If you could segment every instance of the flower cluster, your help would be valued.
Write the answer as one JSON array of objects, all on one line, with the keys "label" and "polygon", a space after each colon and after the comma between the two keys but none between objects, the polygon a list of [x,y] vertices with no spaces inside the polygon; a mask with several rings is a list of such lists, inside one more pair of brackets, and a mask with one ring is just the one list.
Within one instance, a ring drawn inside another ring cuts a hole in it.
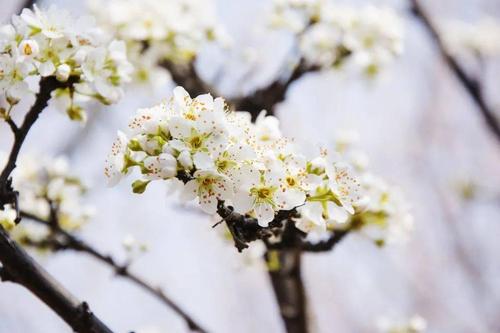
[{"label": "flower cluster", "polygon": [[[342,132],[336,139],[332,150],[334,155],[352,165],[358,175],[357,180],[360,184],[363,196],[351,210],[346,214],[346,210],[339,210],[337,206],[310,198],[306,204],[298,209],[300,217],[296,219],[296,224],[299,229],[310,234],[311,240],[327,238],[330,231],[341,230],[347,230],[359,232],[371,239],[378,245],[406,240],[408,234],[413,228],[413,218],[409,211],[409,207],[399,189],[389,185],[382,179],[367,171],[368,159],[364,153],[356,149],[355,144],[358,136],[352,132]],[[320,165],[328,164],[328,154],[325,153],[321,160]],[[317,194],[320,198],[324,192],[321,187],[317,189]]]},{"label": "flower cluster", "polygon": [[[22,212],[41,220],[49,221],[55,217],[59,226],[68,232],[78,229],[93,216],[93,208],[82,203],[82,197],[86,189],[79,179],[70,173],[70,169],[67,162],[64,158],[46,159],[29,156],[22,156],[13,174],[13,188],[19,192],[19,207]],[[13,237],[19,240],[27,238],[32,239],[44,237],[47,231],[42,228],[37,229],[31,224],[27,224],[23,222],[13,230]],[[7,205],[5,210],[0,212],[0,220],[5,220],[2,225],[13,226],[12,222],[17,214]]]},{"label": "flower cluster", "polygon": [[402,24],[400,19],[393,10],[386,8],[378,8],[371,6],[356,8],[338,6],[324,0],[275,0],[270,24],[274,27],[287,29],[295,34],[301,55],[308,65],[323,68],[329,68],[347,65],[359,68],[368,75],[375,75],[381,67],[390,62],[397,56],[401,54],[403,46],[402,42],[403,32]]},{"label": "flower cluster", "polygon": [[11,23],[0,27],[0,96],[10,104],[9,110],[2,113],[2,117],[7,118],[12,107],[18,103],[21,98],[38,90],[38,83],[41,78],[54,77],[68,87],[55,90],[52,94],[54,105],[68,114],[71,119],[85,120],[84,103],[92,99],[108,104],[115,103],[122,95],[122,85],[130,80],[132,68],[126,57],[125,42],[107,39],[101,30],[95,28],[93,20],[87,17],[75,18],[65,11],[52,6],[47,10],[41,10],[35,5],[33,10],[24,8],[20,16],[13,16]]},{"label": "flower cluster", "polygon": [[443,22],[441,29],[443,32],[444,41],[447,48],[454,54],[460,55],[466,53],[470,53],[475,56],[488,57],[493,57],[500,54],[500,23],[496,20],[490,17],[485,17],[474,23],[469,23],[462,21],[451,21]]},{"label": "flower cluster", "polygon": [[188,200],[197,198],[202,210],[215,215],[221,202],[234,208],[237,213],[256,218],[261,226],[267,226],[279,211],[288,211],[303,205],[307,202],[317,202],[337,210],[333,219],[342,218],[354,213],[354,207],[361,198],[361,186],[349,165],[337,160],[326,161],[323,156],[307,159],[298,151],[293,141],[282,136],[277,118],[261,113],[254,124],[250,121],[250,114],[243,112],[228,112],[223,98],[213,99],[208,93],[192,99],[182,87],[177,87],[169,101],[152,108],[139,110],[129,123],[128,134],[119,133],[106,162],[105,173],[112,185],[133,169],[137,169],[142,177],[132,183],[134,192],[141,193],[152,180],[161,179],[166,180],[177,179],[182,181],[182,197]]},{"label": "flower cluster", "polygon": [[192,61],[204,44],[217,38],[220,34],[216,25],[215,6],[212,0],[171,0],[167,1],[147,0],[138,1],[134,0],[111,0],[105,4],[101,1],[91,1],[91,9],[102,27],[127,43],[128,55],[134,65],[136,80],[140,82],[151,82],[155,83],[164,82],[168,75],[165,69],[160,66],[163,61],[167,60],[176,64],[186,64]]}]

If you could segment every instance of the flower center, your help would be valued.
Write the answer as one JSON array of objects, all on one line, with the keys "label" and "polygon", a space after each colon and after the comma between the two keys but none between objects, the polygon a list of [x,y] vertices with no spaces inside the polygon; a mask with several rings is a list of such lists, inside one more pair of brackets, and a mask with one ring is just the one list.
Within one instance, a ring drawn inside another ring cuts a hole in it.
[{"label": "flower center", "polygon": [[269,198],[271,194],[271,190],[268,188],[262,188],[257,190],[257,195],[259,198],[260,199],[265,199]]},{"label": "flower center", "polygon": [[202,141],[201,137],[197,136],[195,136],[190,139],[190,144],[192,148],[197,149],[201,147],[202,145]]},{"label": "flower center", "polygon": [[29,44],[25,44],[24,48],[23,50],[25,55],[30,55],[34,52],[33,51],[30,45]]},{"label": "flower center", "polygon": [[202,185],[205,186],[209,186],[215,181],[211,178],[204,178],[202,181]]},{"label": "flower center", "polygon": [[291,177],[292,176],[287,176],[286,179],[287,184],[291,187],[295,186],[297,182],[296,182],[295,178]]}]

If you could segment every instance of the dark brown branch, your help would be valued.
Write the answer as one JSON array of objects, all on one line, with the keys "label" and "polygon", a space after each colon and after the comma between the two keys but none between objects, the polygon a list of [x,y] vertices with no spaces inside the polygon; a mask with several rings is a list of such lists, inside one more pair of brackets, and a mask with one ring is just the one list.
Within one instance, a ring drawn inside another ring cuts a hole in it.
[{"label": "dark brown branch", "polygon": [[290,86],[297,80],[307,73],[320,69],[314,66],[308,66],[302,59],[287,79],[283,81],[279,80],[274,81],[268,86],[257,90],[250,95],[239,99],[232,102],[237,111],[247,111],[251,113],[254,120],[262,110],[266,110],[268,114],[273,115],[275,106],[283,101]]},{"label": "dark brown branch", "polygon": [[45,225],[53,231],[59,238],[48,239],[38,243],[34,243],[30,245],[50,248],[54,250],[71,250],[88,254],[103,263],[111,267],[117,275],[129,280],[142,288],[158,299],[170,308],[183,319],[192,331],[205,332],[205,330],[189,315],[165,294],[161,288],[152,286],[142,278],[130,271],[127,264],[123,265],[119,264],[114,258],[109,255],[103,254],[87,243],[61,228],[57,222],[53,223],[44,220],[34,215],[25,212],[21,212],[22,216],[35,222]]},{"label": "dark brown branch", "polygon": [[[269,270],[269,274],[275,295],[277,299],[283,321],[288,333],[308,333],[307,319],[306,300],[304,287],[301,275],[301,250],[287,250],[285,251],[274,251],[280,266],[277,270]],[[268,261],[273,254],[269,251],[266,254]]]},{"label": "dark brown branch", "polygon": [[486,124],[496,139],[500,141],[500,123],[493,110],[489,107],[482,94],[481,88],[477,81],[468,75],[458,62],[447,50],[442,39],[425,10],[423,9],[418,0],[410,0],[411,2],[413,12],[417,18],[421,21],[435,42],[443,59],[449,68],[454,74],[457,79],[462,85],[477,106]]},{"label": "dark brown branch", "polygon": [[188,65],[182,65],[171,62],[172,61],[164,60],[160,65],[167,70],[168,70],[171,75],[173,81],[178,85],[184,87],[188,91],[190,95],[194,97],[201,94],[212,93],[216,93],[205,81],[201,79],[196,70],[194,65],[195,61],[191,61]]},{"label": "dark brown branch", "polygon": [[60,316],[75,332],[88,333],[111,333],[112,331],[93,314],[90,310],[87,303],[78,300],[66,290],[50,275],[40,266],[21,248],[12,240],[2,227],[0,227],[0,259],[2,266],[0,269],[0,278],[4,281],[10,281],[23,286],[28,289]]}]

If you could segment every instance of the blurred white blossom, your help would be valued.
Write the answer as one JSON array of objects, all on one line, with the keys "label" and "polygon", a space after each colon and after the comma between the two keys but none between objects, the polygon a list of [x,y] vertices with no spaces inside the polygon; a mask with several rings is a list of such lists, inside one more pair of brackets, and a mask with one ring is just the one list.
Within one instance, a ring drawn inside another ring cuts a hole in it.
[{"label": "blurred white blossom", "polygon": [[165,59],[175,64],[184,65],[190,63],[196,56],[204,44],[217,39],[222,41],[223,35],[215,16],[215,3],[211,0],[171,0],[167,1],[147,0],[112,0],[105,3],[101,1],[90,1],[90,9],[96,16],[101,27],[118,38],[127,42],[128,55],[135,67],[135,79],[141,82],[147,82],[160,85],[169,79],[169,73],[160,65]]},{"label": "blurred white blossom", "polygon": [[392,9],[369,6],[358,8],[335,5],[327,1],[319,0],[275,0],[271,21],[271,26],[277,28],[285,28],[295,34],[301,55],[309,66],[315,66],[325,69],[334,67],[347,66],[358,68],[368,75],[377,74],[380,69],[402,53],[403,47],[403,29],[401,19]]},{"label": "blurred white blossom", "polygon": [[8,231],[14,228],[15,224],[16,214],[15,208],[14,210],[11,205],[4,205],[3,209],[0,209],[0,224],[4,229]]},{"label": "blurred white blossom", "polygon": [[[126,58],[126,50],[124,42],[107,39],[101,30],[97,29],[91,17],[73,17],[65,10],[52,6],[45,10],[39,8],[35,5],[33,10],[25,8],[19,16],[14,15],[10,24],[0,27],[0,96],[5,96],[11,105],[15,105],[22,98],[37,91],[30,88],[29,82],[36,81],[46,77],[55,76],[59,82],[68,82],[68,87],[58,89],[52,92],[52,104],[67,113],[72,120],[85,120],[84,102],[93,99],[106,104],[116,103],[123,94],[122,88],[124,83],[129,81],[132,67]],[[10,116],[6,113],[1,117],[5,118]]]},{"label": "blurred white blossom", "polygon": [[396,321],[392,319],[385,317],[379,318],[377,321],[377,327],[379,332],[384,333],[422,333],[426,331],[427,327],[427,323],[425,319],[418,315],[413,315],[409,320],[403,321]]},{"label": "blurred white blossom", "polygon": [[[307,204],[298,209],[300,217],[296,219],[297,227],[308,234],[309,241],[316,242],[326,239],[329,231],[342,230],[348,230],[358,232],[372,240],[379,245],[387,243],[404,242],[413,228],[413,220],[408,203],[399,189],[386,183],[383,179],[373,174],[367,169],[368,163],[368,158],[365,153],[355,147],[359,136],[355,131],[339,131],[334,142],[332,152],[328,154],[324,152],[325,157],[315,160],[312,167],[316,169],[316,173],[322,177],[322,183],[335,179],[340,186],[335,187],[330,185],[329,188],[337,188],[335,194],[337,199],[328,202],[314,201],[314,196],[309,198]],[[339,169],[334,176],[328,176],[328,168],[322,167],[330,164],[324,158],[345,160],[349,163],[357,175],[356,179],[345,169]],[[325,191],[326,185],[316,187],[316,197],[322,198],[327,195]],[[344,192],[350,193],[350,197],[342,199]],[[349,210],[339,208],[339,202],[344,208],[350,206]],[[356,192],[351,188],[359,188]]]},{"label": "blurred white blossom", "polygon": [[[50,221],[54,213],[60,227],[68,232],[78,229],[94,215],[94,208],[83,203],[82,197],[86,190],[79,178],[73,175],[66,159],[60,157],[52,159],[28,155],[23,155],[19,160],[13,174],[13,188],[19,192],[19,204],[20,210],[45,221]],[[15,238],[30,235],[30,239],[41,239],[47,232],[42,228],[38,228],[31,223],[27,223],[23,220],[15,229]],[[0,166],[4,164],[6,158],[0,157]]]},{"label": "blurred white blossom", "polygon": [[446,46],[454,55],[473,54],[474,56],[489,57],[494,57],[500,55],[500,23],[495,19],[491,17],[484,17],[473,23],[457,20],[450,20],[442,22],[441,26],[442,34]]}]

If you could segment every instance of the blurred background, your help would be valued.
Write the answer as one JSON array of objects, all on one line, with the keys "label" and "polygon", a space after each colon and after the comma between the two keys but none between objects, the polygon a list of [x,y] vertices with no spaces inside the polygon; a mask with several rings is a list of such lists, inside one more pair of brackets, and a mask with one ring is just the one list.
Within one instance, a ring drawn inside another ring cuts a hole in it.
[{"label": "blurred background", "polygon": [[[379,317],[406,319],[417,313],[426,319],[429,332],[500,332],[500,145],[489,132],[474,104],[442,61],[427,33],[408,10],[408,1],[372,1],[373,5],[391,5],[404,17],[405,53],[374,80],[368,81],[332,72],[309,74],[293,85],[278,110],[284,133],[316,142],[331,142],[340,130],[354,130],[360,133],[359,146],[369,154],[372,170],[402,188],[412,206],[416,229],[407,243],[379,248],[360,236],[350,235],[330,253],[305,254],[303,272],[307,293],[312,332],[374,332]],[[103,163],[118,128],[124,128],[135,109],[152,105],[169,96],[172,86],[153,92],[149,89],[132,88],[119,104],[99,111],[90,117],[88,127],[69,121],[66,116],[52,110],[46,110],[29,136],[23,152],[68,156],[76,172],[92,187],[86,201],[96,206],[96,216],[81,232],[81,237],[92,241],[100,250],[124,256],[122,240],[128,233],[148,245],[149,251],[135,261],[131,269],[160,286],[211,332],[285,332],[267,275],[261,263],[250,265],[211,226],[213,222],[208,216],[181,206],[169,197],[161,184],[154,184],[141,196],[134,195],[126,181],[114,188],[105,187]],[[184,322],[172,312],[127,281],[114,276],[109,268],[84,255],[64,252],[38,258],[45,268],[81,299],[88,301],[94,311],[118,332],[155,328],[159,332],[185,332]],[[273,79],[290,42],[283,34],[265,32],[265,12],[269,10],[270,0],[217,0],[217,14],[239,50],[253,52],[259,66],[251,67],[235,55],[208,48],[199,57],[200,70],[208,76],[215,66],[226,66],[219,90],[228,95],[250,90]],[[69,332],[69,328],[42,303],[17,285],[2,283],[0,287],[0,332]],[[487,14],[500,20],[500,2],[493,0],[421,0],[436,21],[451,19],[474,21]],[[500,113],[500,58],[491,58],[484,63],[482,77],[489,103]],[[86,10],[85,1],[40,1],[41,6],[56,3],[79,15]],[[21,0],[1,0],[0,17],[4,23],[22,4]],[[6,125],[0,122],[0,150],[10,149],[11,137]],[[353,5],[365,1],[342,1]]]}]

